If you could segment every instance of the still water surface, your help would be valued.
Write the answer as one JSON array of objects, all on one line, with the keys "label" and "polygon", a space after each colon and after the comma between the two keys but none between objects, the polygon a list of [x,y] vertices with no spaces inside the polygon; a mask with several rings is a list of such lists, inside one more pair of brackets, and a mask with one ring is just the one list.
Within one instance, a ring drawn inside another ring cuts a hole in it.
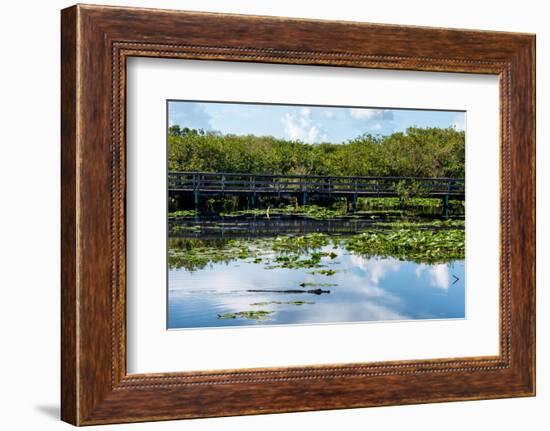
[{"label": "still water surface", "polygon": [[[460,260],[430,265],[398,260],[394,258],[365,257],[348,252],[341,246],[336,247],[329,245],[319,249],[327,253],[336,253],[336,259],[324,256],[321,262],[323,266],[338,271],[333,275],[312,274],[314,270],[305,268],[293,269],[280,268],[266,269],[266,262],[256,263],[251,259],[236,259],[226,263],[212,263],[201,269],[192,271],[182,268],[169,269],[168,302],[168,329],[186,328],[240,326],[257,326],[281,324],[342,323],[346,322],[465,318],[465,274],[464,261]],[[248,311],[267,311],[261,319],[233,318],[219,318],[225,315]],[[299,290],[295,293],[271,292],[250,292],[250,290]],[[305,292],[317,289],[328,291],[319,294]]]}]

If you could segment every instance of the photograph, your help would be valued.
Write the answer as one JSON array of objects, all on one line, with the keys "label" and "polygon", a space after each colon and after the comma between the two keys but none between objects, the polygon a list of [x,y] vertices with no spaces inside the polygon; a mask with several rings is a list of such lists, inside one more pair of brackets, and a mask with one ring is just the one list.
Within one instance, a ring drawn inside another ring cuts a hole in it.
[{"label": "photograph", "polygon": [[167,329],[403,321],[466,318],[465,248],[465,158],[466,112],[459,111],[371,107],[327,106],[179,100],[167,100]]}]

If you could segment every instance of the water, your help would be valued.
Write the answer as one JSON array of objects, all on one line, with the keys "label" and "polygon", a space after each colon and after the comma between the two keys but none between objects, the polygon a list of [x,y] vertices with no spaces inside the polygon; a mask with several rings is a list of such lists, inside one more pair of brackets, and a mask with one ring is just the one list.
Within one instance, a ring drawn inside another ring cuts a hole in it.
[{"label": "water", "polygon": [[[317,266],[312,268],[274,268],[274,259],[281,254],[268,249],[261,254],[261,261],[249,256],[236,257],[234,252],[229,258],[189,267],[176,268],[173,264],[169,272],[168,301],[168,325],[170,329],[185,328],[335,323],[427,319],[465,318],[465,269],[463,260],[454,260],[442,263],[430,264],[399,260],[393,257],[367,257],[347,251],[339,242],[318,247],[314,250],[323,254]],[[298,254],[301,260],[311,258],[311,249]],[[321,269],[337,271],[330,276],[314,272]],[[242,313],[264,311],[263,315],[254,313],[246,318]],[[318,289],[329,291],[318,294],[305,292]],[[250,292],[250,290],[264,290],[273,292]],[[299,291],[291,293],[280,292],[286,290]]]}]

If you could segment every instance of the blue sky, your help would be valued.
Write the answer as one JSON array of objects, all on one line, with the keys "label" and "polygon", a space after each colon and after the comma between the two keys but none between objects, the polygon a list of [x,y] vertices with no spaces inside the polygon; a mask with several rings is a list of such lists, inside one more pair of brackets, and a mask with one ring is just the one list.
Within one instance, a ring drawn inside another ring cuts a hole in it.
[{"label": "blue sky", "polygon": [[285,105],[270,105],[235,103],[198,102],[184,101],[168,101],[168,119],[169,125],[177,124],[181,126],[209,131],[218,131],[224,134],[272,136],[284,139],[298,140],[313,144],[322,142],[341,143],[365,133],[376,135],[385,135],[404,130],[411,126],[424,127],[453,127],[464,131],[466,114],[459,111],[444,111],[333,107]]}]

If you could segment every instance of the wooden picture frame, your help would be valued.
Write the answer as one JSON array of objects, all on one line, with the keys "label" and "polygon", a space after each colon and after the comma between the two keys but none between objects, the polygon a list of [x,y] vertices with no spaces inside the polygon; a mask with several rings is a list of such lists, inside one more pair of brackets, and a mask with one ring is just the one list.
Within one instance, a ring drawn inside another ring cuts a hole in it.
[{"label": "wooden picture frame", "polygon": [[[113,7],[78,5],[62,10],[61,178],[62,218],[61,417],[71,424],[82,425],[392,405],[527,396],[535,395],[535,35],[431,28]],[[125,266],[125,63],[132,56],[357,67],[366,68],[494,74],[500,77],[501,160],[500,283],[500,352],[498,356],[280,368],[126,375]]]}]

